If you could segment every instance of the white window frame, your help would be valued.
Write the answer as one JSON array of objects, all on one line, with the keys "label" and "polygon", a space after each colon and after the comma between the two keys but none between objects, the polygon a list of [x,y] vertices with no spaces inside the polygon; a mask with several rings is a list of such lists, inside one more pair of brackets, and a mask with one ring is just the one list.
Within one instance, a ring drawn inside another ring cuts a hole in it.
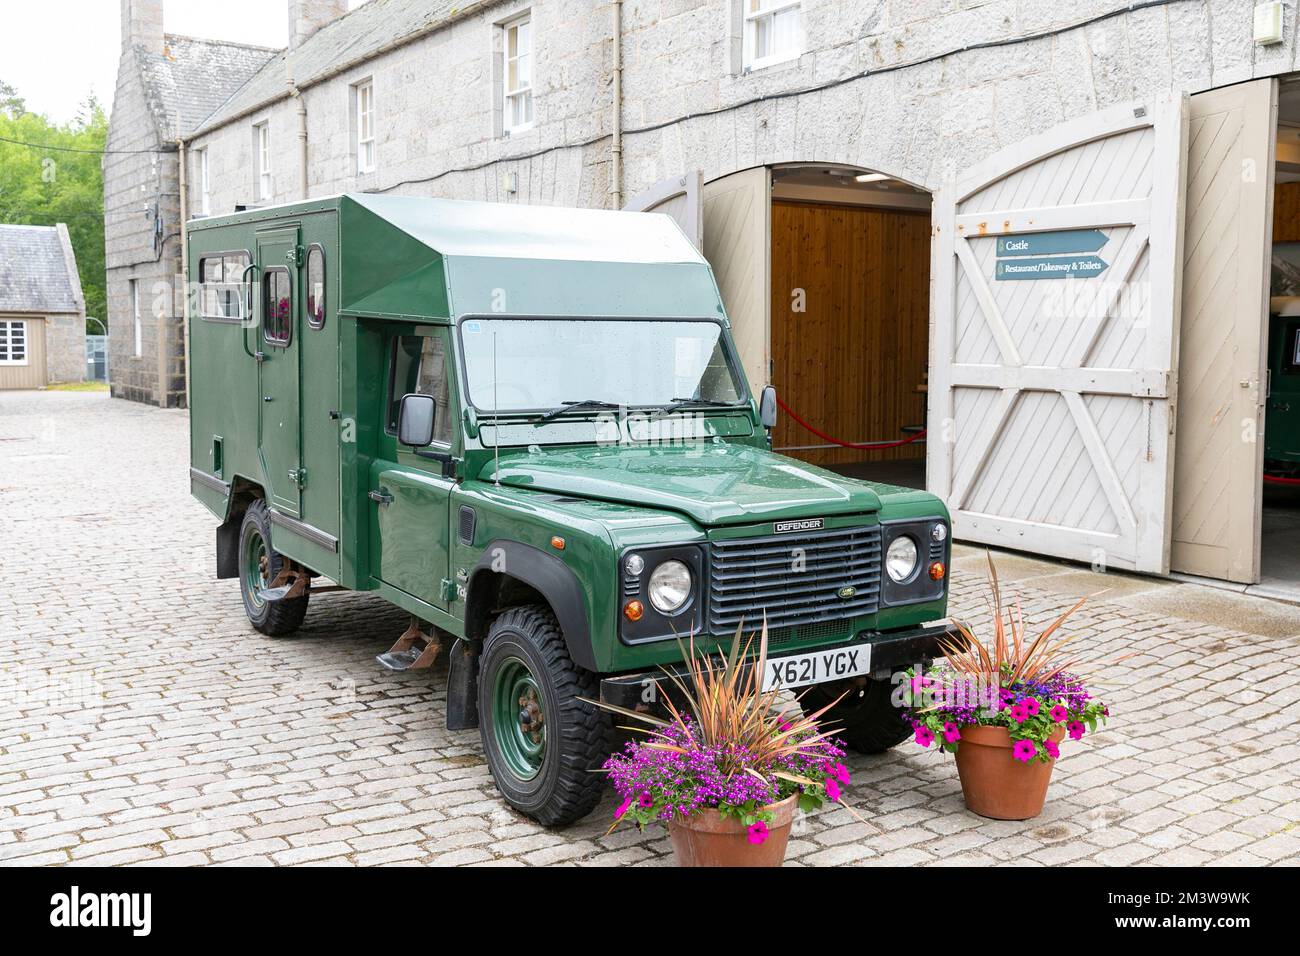
[{"label": "white window frame", "polygon": [[[743,49],[742,62],[744,72],[754,71],[794,60],[802,55],[804,44],[802,16],[802,0],[758,0],[762,8],[756,11],[751,10],[754,0],[740,0],[742,9],[742,39]],[[797,22],[795,41],[791,48],[761,57],[756,55],[757,36],[761,20],[774,23],[776,15],[794,9]]]},{"label": "white window frame", "polygon": [[143,356],[142,339],[142,319],[140,310],[139,291],[139,279],[129,279],[133,316],[134,348],[134,357],[139,358]]},{"label": "white window frame", "polygon": [[[4,346],[4,356],[0,358],[0,365],[7,366],[25,366],[29,365],[30,345],[30,326],[26,320],[16,319],[0,319],[0,339]],[[14,357],[16,343],[21,349],[21,358]],[[14,332],[21,329],[20,342],[16,342]]]},{"label": "white window frame", "polygon": [[271,169],[271,155],[269,121],[264,121],[254,125],[254,135],[255,167],[257,194],[258,201],[267,201],[271,199],[273,187]]},{"label": "white window frame", "polygon": [[200,214],[204,216],[210,215],[211,206],[210,201],[210,176],[208,147],[198,150],[198,166],[200,194]]},{"label": "white window frame", "polygon": [[[534,23],[531,11],[527,11],[502,23],[501,75],[502,95],[502,125],[503,135],[514,135],[532,128],[535,123],[534,79],[535,75],[535,36]],[[510,77],[512,63],[526,57],[529,62],[529,83],[511,90]],[[518,29],[527,26],[527,52],[517,52],[513,58],[510,53],[510,41],[512,32],[518,37]],[[522,98],[526,99],[528,120],[512,125],[515,101]]]},{"label": "white window frame", "polygon": [[356,158],[356,171],[358,175],[374,172],[376,168],[376,143],[374,119],[374,88],[373,79],[368,79],[353,85],[353,99],[355,134],[354,147]]}]

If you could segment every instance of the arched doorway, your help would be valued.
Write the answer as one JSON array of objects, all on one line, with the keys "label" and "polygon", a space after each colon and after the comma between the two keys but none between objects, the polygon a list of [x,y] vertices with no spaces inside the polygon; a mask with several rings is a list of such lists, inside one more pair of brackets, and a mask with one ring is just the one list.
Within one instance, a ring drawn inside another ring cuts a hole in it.
[{"label": "arched doorway", "polygon": [[844,165],[800,163],[776,166],[771,169],[770,270],[770,377],[786,407],[772,436],[775,450],[851,476],[925,488],[925,432],[929,326],[930,193],[883,173]]},{"label": "arched doorway", "polygon": [[928,191],[883,172],[841,163],[789,162],[738,171],[706,181],[698,171],[662,181],[629,201],[627,209],[668,213],[696,243],[713,267],[752,388],[774,383],[785,407],[773,436],[773,447],[798,459],[858,477],[921,488],[925,486],[926,379],[928,359],[930,228],[931,197]]}]

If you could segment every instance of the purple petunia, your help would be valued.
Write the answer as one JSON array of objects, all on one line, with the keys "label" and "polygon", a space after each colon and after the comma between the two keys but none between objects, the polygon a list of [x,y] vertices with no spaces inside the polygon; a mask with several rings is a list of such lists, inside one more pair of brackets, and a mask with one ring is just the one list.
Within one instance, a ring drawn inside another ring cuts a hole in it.
[{"label": "purple petunia", "polygon": [[760,820],[752,824],[747,828],[748,842],[755,845],[759,845],[765,842],[769,835],[769,829],[766,823]]},{"label": "purple petunia", "polygon": [[630,807],[633,801],[633,797],[627,796],[615,811],[615,818],[618,819],[624,815]]},{"label": "purple petunia", "polygon": [[1035,716],[1039,713],[1040,705],[1037,699],[1033,697],[1027,697],[1021,702],[1027,710],[1029,718]]},{"label": "purple petunia", "polygon": [[1069,715],[1067,708],[1063,705],[1058,703],[1050,709],[1049,715],[1054,722],[1061,723],[1065,722]]},{"label": "purple petunia", "polygon": [[1010,708],[1009,712],[1011,719],[1017,723],[1022,723],[1029,719],[1030,713],[1025,701],[1020,701]]},{"label": "purple petunia", "polygon": [[961,739],[960,727],[952,722],[946,722],[942,731],[944,739],[947,743],[955,743]]},{"label": "purple petunia", "polygon": [[828,797],[834,801],[839,801],[841,794],[838,782],[832,777],[827,777],[824,782],[825,789]]},{"label": "purple petunia", "polygon": [[915,734],[914,738],[915,742],[923,747],[928,748],[935,741],[934,733],[927,727],[923,725],[918,725],[915,729]]},{"label": "purple petunia", "polygon": [[1038,753],[1036,745],[1031,740],[1016,740],[1013,746],[1013,757],[1017,760],[1025,762],[1031,761]]},{"label": "purple petunia", "polygon": [[1053,740],[1051,738],[1044,740],[1043,745],[1045,752],[1054,760],[1059,759],[1060,753],[1058,744]]},{"label": "purple petunia", "polygon": [[1076,720],[1070,722],[1067,726],[1068,733],[1071,739],[1076,741],[1082,739],[1085,734],[1085,725],[1080,721]]}]

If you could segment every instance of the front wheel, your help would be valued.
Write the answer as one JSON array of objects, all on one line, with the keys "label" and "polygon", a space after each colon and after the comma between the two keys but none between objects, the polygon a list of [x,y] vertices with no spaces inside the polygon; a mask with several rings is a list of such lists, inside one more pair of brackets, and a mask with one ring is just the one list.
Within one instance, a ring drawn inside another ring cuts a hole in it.
[{"label": "front wheel", "polygon": [[542,606],[526,606],[507,610],[492,625],[480,656],[479,693],[480,730],[485,754],[498,787],[509,804],[546,826],[562,826],[583,817],[595,807],[601,796],[603,776],[596,772],[612,751],[612,723],[605,713],[578,698],[597,699],[598,678],[572,662],[553,612]]},{"label": "front wheel", "polygon": [[810,714],[832,702],[847,690],[845,697],[819,719],[826,725],[854,751],[866,754],[881,754],[907,739],[912,733],[912,729],[903,716],[903,709],[894,705],[891,699],[892,686],[889,682],[866,678],[864,683],[838,682],[814,686],[799,699],[805,714]]}]

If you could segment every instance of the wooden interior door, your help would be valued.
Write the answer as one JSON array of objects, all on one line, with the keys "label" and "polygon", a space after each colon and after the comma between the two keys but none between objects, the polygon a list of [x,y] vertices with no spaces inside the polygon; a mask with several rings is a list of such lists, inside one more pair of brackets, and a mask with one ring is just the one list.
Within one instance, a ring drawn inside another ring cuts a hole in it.
[{"label": "wooden interior door", "polygon": [[[830,436],[854,443],[901,440],[905,425],[925,426],[925,389],[928,354],[930,219],[926,211],[775,200],[772,209],[772,380],[784,402],[805,420]],[[772,436],[774,448],[813,464],[826,465],[925,458],[924,441],[887,450],[800,449],[825,442],[783,413]]]}]

